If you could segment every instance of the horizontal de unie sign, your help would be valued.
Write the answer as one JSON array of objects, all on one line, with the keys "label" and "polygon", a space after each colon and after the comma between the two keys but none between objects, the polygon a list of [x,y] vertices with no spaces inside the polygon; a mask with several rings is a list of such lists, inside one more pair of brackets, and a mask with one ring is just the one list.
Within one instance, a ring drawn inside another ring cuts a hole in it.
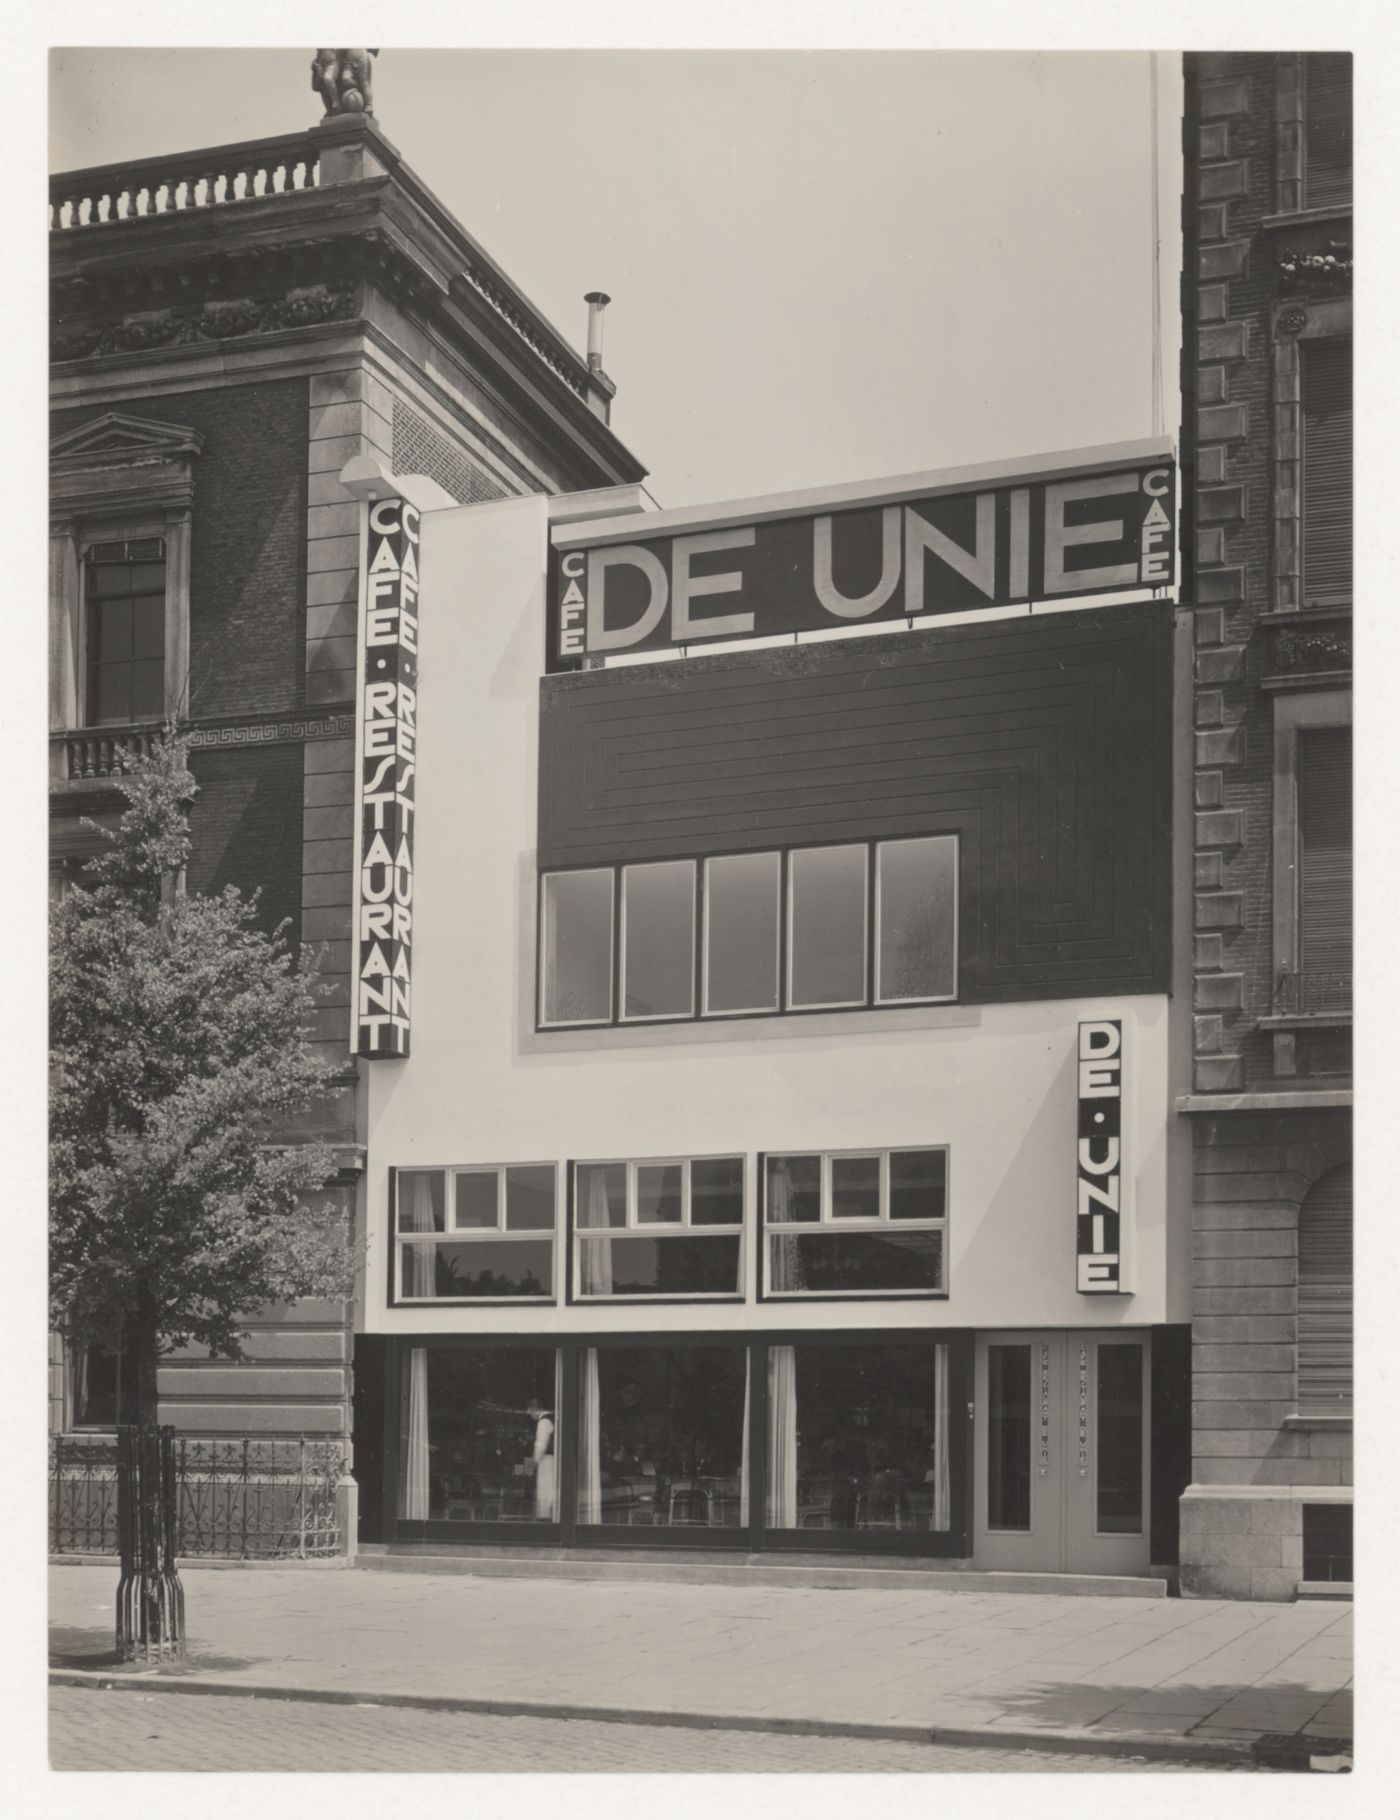
[{"label": "horizontal de unie sign", "polygon": [[360,853],[355,1031],[355,1053],[367,1059],[403,1058],[409,1054],[411,994],[418,661],[418,512],[408,501],[392,498],[373,501],[368,508],[361,701]]},{"label": "horizontal de unie sign", "polygon": [[551,659],[563,665],[591,656],[852,626],[909,616],[955,613],[1172,585],[1175,579],[1175,471],[1169,452],[1129,444],[1065,468],[1018,474],[1005,468],[971,471],[964,481],[928,476],[929,488],[866,497],[851,489],[758,503],[748,522],[726,507],[723,522],[704,523],[691,513],[664,513],[631,521],[640,536],[620,536],[616,521],[557,532]]},{"label": "horizontal de unie sign", "polygon": [[1123,1161],[1122,1138],[1123,1037],[1121,1019],[1079,1023],[1077,1053],[1078,1114],[1077,1129],[1077,1208],[1076,1223],[1077,1289],[1084,1294],[1122,1293],[1121,1240]]}]

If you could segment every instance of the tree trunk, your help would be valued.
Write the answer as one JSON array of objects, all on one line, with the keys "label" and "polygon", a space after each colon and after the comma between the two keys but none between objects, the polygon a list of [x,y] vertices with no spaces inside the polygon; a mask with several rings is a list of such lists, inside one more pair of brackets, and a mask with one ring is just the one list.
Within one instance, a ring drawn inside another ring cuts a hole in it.
[{"label": "tree trunk", "polygon": [[122,1570],[116,1598],[116,1650],[122,1660],[171,1661],[183,1659],[185,1627],[183,1590],[176,1566],[178,1513],[173,1428],[158,1426],[158,1335],[153,1323],[141,1323],[132,1337],[131,1356],[134,1375],[127,1421],[118,1427],[118,1523]]}]

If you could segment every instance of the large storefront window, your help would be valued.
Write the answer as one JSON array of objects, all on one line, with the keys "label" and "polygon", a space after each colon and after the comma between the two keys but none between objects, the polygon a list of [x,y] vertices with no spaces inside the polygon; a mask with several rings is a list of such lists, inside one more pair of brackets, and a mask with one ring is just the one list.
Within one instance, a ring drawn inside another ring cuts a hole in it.
[{"label": "large storefront window", "polygon": [[858,1346],[815,1343],[770,1346],[768,1353],[767,1521],[769,1528],[869,1531],[947,1532],[953,1527],[949,1465],[949,1346],[942,1342],[931,1344]]},{"label": "large storefront window", "polygon": [[556,1523],[559,1519],[558,1460],[563,1436],[560,1431],[560,1354],[553,1348],[438,1346],[408,1346],[401,1355],[399,1517],[411,1521]]},{"label": "large storefront window", "polygon": [[747,1469],[749,1421],[749,1391],[746,1348],[738,1345],[586,1347],[580,1353],[578,1522],[643,1527],[736,1528],[748,1523]]}]

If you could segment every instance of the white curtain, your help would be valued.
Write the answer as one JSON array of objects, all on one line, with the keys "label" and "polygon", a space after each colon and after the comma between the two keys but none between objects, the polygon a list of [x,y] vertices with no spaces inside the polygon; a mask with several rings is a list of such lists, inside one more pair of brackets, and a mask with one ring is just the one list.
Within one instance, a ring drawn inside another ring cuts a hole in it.
[{"label": "white curtain", "polygon": [[[613,1278],[610,1237],[592,1240],[584,1239],[580,1246],[580,1289],[584,1295],[607,1296],[613,1293]],[[580,1198],[579,1222],[580,1232],[601,1231],[606,1232],[610,1225],[606,1178],[603,1167],[593,1167],[587,1171],[587,1190]]]},{"label": "white curtain", "polygon": [[429,1465],[428,1352],[426,1347],[413,1347],[409,1353],[405,1386],[401,1454],[401,1516],[406,1520],[426,1520],[430,1513]]},{"label": "white curtain", "polygon": [[795,1349],[791,1346],[777,1346],[769,1348],[768,1520],[770,1527],[795,1528],[798,1523],[797,1485],[797,1391]]},{"label": "white curtain", "polygon": [[[435,1178],[428,1173],[417,1173],[408,1180],[404,1199],[402,1231],[430,1233],[436,1231],[432,1191]],[[436,1246],[415,1244],[403,1246],[403,1294],[408,1297],[431,1297],[435,1287]]]},{"label": "white curtain", "polygon": [[596,1524],[602,1521],[600,1395],[597,1348],[586,1348],[581,1353],[580,1398],[578,1522],[585,1524]]},{"label": "white curtain", "polygon": [[749,1522],[749,1476],[752,1349],[746,1348],[745,1365],[745,1391],[739,1471],[740,1496],[739,1507],[739,1526],[746,1528]]},{"label": "white curtain", "polygon": [[[789,1233],[768,1236],[770,1277],[769,1288],[775,1292],[793,1292],[804,1288],[799,1249],[799,1234]],[[780,1162],[769,1170],[765,1216],[769,1224],[782,1224],[789,1219],[791,1199],[791,1182],[786,1162]]]},{"label": "white curtain", "polygon": [[933,1499],[930,1526],[933,1531],[949,1531],[951,1524],[949,1469],[949,1420],[948,1405],[949,1349],[946,1343],[935,1345],[935,1377],[934,1406],[935,1426],[933,1480]]}]

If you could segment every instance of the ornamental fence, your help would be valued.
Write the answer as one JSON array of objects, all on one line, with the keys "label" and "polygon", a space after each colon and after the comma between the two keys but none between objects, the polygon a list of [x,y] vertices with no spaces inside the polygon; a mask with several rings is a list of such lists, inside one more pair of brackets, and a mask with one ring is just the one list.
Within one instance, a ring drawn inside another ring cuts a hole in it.
[{"label": "ornamental fence", "polygon": [[[342,1540],[337,1486],[346,1470],[346,1452],[341,1443],[304,1440],[205,1440],[175,1437],[174,1460],[177,1508],[176,1551],[179,1556],[269,1560],[333,1557],[341,1552]],[[111,1434],[49,1437],[49,1529],[51,1554],[119,1554],[117,1479],[117,1435]]]}]

